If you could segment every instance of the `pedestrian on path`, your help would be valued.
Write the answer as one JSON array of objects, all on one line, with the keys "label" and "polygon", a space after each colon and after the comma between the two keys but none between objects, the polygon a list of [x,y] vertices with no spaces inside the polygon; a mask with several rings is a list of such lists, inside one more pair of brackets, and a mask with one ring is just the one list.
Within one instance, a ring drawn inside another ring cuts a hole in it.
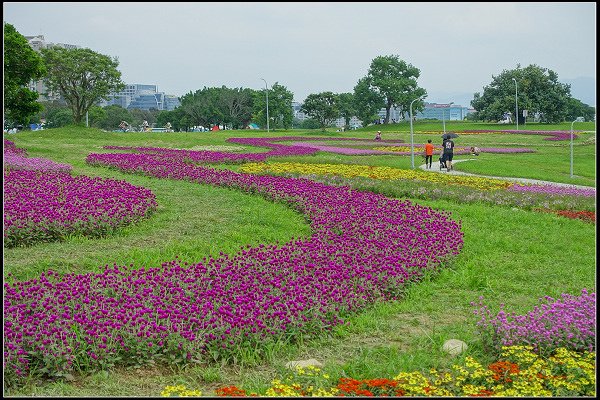
[{"label": "pedestrian on path", "polygon": [[432,167],[432,162],[434,147],[430,138],[425,146],[425,162],[426,168],[431,169]]},{"label": "pedestrian on path", "polygon": [[454,142],[449,138],[448,138],[443,141],[443,152],[444,156],[443,157],[445,161],[447,171],[453,170],[452,169],[453,152],[454,146]]}]

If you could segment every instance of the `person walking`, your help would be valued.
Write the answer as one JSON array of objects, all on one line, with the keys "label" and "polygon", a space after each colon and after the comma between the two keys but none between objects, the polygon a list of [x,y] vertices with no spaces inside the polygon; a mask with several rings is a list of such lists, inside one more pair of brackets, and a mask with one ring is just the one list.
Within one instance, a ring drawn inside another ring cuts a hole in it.
[{"label": "person walking", "polygon": [[432,161],[434,149],[434,147],[430,138],[425,146],[425,162],[426,168],[431,169],[432,167]]},{"label": "person walking", "polygon": [[454,143],[450,138],[446,138],[443,142],[443,156],[446,164],[446,168],[448,172],[449,171],[452,170],[452,166],[453,154]]}]

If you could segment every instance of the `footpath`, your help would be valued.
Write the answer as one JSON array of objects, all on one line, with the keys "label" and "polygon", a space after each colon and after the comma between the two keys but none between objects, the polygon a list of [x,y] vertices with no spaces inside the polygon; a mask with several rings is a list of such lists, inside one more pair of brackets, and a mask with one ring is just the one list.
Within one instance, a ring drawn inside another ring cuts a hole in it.
[{"label": "footpath", "polygon": [[[512,181],[524,183],[543,185],[559,186],[566,187],[584,189],[588,189],[591,187],[586,186],[555,182],[532,179],[511,177],[502,177],[481,175],[463,172],[454,170],[448,171],[444,168],[440,169],[440,161],[433,161],[431,169],[427,168],[425,163],[419,167],[422,170],[437,173],[441,173],[453,175],[464,175],[495,179]],[[474,161],[477,159],[462,159],[458,160],[454,159],[452,163],[454,165],[460,162],[470,161]]]}]

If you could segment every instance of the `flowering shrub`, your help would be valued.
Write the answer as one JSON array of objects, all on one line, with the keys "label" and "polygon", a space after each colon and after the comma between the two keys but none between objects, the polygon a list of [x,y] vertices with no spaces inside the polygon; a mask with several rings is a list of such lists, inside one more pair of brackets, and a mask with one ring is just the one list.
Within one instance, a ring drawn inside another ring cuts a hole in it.
[{"label": "flowering shrub", "polygon": [[384,378],[367,379],[341,378],[336,382],[318,368],[313,367],[308,372],[299,367],[281,379],[272,380],[272,386],[262,394],[253,393],[249,394],[243,389],[232,386],[216,390],[215,395],[220,396],[313,397],[482,397],[552,397],[595,396],[595,352],[586,352],[580,353],[562,348],[558,348],[545,358],[532,351],[532,346],[503,346],[498,360],[485,367],[468,355],[460,364],[455,364],[449,369],[441,371],[433,369],[427,372],[401,372],[392,379]]},{"label": "flowering shrub", "polygon": [[80,176],[74,177],[64,172],[43,172],[31,170],[4,170],[4,243],[5,247],[23,246],[43,241],[63,240],[67,235],[78,234],[95,237],[105,235],[124,225],[132,223],[147,215],[157,207],[154,194],[150,190],[132,185],[124,181]]},{"label": "flowering shrub", "polygon": [[480,319],[477,324],[486,347],[493,351],[499,351],[502,346],[529,345],[538,353],[545,354],[561,347],[576,351],[595,351],[596,325],[596,305],[595,293],[588,293],[587,289],[583,289],[580,296],[575,296],[568,294],[562,294],[562,300],[555,300],[548,296],[540,299],[541,305],[536,307],[526,315],[507,314],[504,310],[504,305],[500,305],[500,310],[494,317],[487,306],[483,304],[483,296],[478,304],[472,303],[476,308],[475,313]]}]

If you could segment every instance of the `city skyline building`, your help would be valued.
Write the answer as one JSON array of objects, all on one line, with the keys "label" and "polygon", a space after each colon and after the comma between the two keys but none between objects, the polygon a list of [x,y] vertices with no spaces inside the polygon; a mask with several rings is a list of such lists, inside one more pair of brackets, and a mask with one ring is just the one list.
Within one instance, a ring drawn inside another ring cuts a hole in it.
[{"label": "city skyline building", "polygon": [[148,110],[154,109],[160,111],[171,111],[180,105],[180,101],[178,97],[174,95],[168,95],[163,92],[158,92],[158,86],[153,84],[139,84],[127,84],[124,90],[120,92],[111,94],[108,100],[101,101],[99,105],[103,107],[111,105],[118,105],[129,110],[133,109]]},{"label": "city skyline building", "polygon": [[[179,98],[174,95],[165,94],[164,92],[158,92],[158,85],[138,84],[127,84],[125,89],[121,92],[110,95],[110,100],[101,100],[98,104],[102,107],[109,105],[115,104],[127,109],[137,109],[148,110],[152,109],[172,111],[180,104]],[[31,48],[38,53],[44,48],[59,47],[70,49],[76,49],[82,47],[74,44],[56,43],[50,42],[45,39],[43,34],[32,36],[24,36]],[[61,95],[56,93],[49,93],[47,88],[43,80],[29,82],[28,88],[38,94],[38,101],[57,101],[65,104],[65,102]]]},{"label": "city skyline building", "polygon": [[[73,49],[80,48],[80,46],[69,44],[46,42],[44,35],[37,35],[35,36],[24,36],[31,48],[35,51],[39,53],[43,48],[60,47],[68,49]],[[32,80],[28,86],[29,89],[38,93],[38,101],[58,101],[64,103],[64,100],[60,94],[49,92],[43,80],[36,81]]]}]

